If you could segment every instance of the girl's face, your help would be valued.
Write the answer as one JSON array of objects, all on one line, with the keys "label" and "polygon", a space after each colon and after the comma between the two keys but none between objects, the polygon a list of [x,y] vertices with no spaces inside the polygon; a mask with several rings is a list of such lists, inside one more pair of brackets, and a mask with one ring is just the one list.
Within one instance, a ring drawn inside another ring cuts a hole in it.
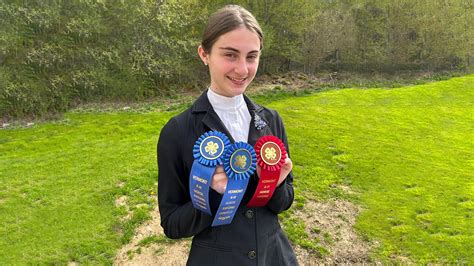
[{"label": "girl's face", "polygon": [[211,78],[211,88],[218,94],[229,97],[233,97],[244,93],[247,87],[254,78],[259,64],[260,48],[260,39],[256,33],[243,26],[224,34],[219,37],[212,47],[211,51],[208,55],[200,45],[198,49],[198,53],[205,64],[208,64]]}]

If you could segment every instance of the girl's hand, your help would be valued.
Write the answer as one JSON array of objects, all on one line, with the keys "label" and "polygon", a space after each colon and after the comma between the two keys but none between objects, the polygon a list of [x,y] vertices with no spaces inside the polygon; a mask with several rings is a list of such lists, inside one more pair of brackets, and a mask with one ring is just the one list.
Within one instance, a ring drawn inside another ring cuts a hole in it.
[{"label": "girl's hand", "polygon": [[[292,162],[290,158],[286,158],[284,163],[282,166],[280,173],[280,176],[277,185],[278,186],[283,182],[291,171],[293,166]],[[257,173],[260,178],[261,173],[261,169],[257,164]]]},{"label": "girl's hand", "polygon": [[225,192],[228,180],[228,178],[224,171],[223,167],[219,165],[220,166],[217,166],[213,176],[212,178],[211,187],[213,189],[220,194],[224,194],[224,192]]},{"label": "girl's hand", "polygon": [[291,171],[293,167],[293,166],[292,162],[290,158],[286,158],[285,161],[285,163],[283,164],[281,169],[279,181],[278,180],[277,186],[279,186],[286,178]]}]

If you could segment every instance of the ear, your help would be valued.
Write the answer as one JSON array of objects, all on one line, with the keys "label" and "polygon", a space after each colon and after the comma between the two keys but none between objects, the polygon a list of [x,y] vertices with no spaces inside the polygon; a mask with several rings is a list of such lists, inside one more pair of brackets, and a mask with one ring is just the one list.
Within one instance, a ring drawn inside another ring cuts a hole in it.
[{"label": "ear", "polygon": [[204,50],[204,49],[200,44],[198,48],[198,53],[201,59],[205,65],[208,65],[208,55]]}]

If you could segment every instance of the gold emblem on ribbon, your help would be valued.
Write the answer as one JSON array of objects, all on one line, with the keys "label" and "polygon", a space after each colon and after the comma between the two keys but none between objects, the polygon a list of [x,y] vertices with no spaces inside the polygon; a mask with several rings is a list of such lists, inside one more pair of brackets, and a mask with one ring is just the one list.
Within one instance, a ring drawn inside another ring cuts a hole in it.
[{"label": "gold emblem on ribbon", "polygon": [[240,156],[237,156],[235,161],[235,165],[243,169],[245,168],[247,163],[247,159],[246,156],[242,155],[238,155]]},{"label": "gold emblem on ribbon", "polygon": [[212,141],[209,141],[206,146],[204,150],[212,156],[216,153],[217,153],[218,148],[219,148],[218,144]]},{"label": "gold emblem on ribbon", "polygon": [[277,156],[275,148],[271,147],[270,148],[266,148],[265,151],[265,156],[267,159],[268,160],[275,160]]},{"label": "gold emblem on ribbon", "polygon": [[277,165],[282,156],[282,153],[280,147],[275,142],[269,141],[267,142],[266,142],[261,146],[260,155],[259,155],[265,164],[270,165]]}]

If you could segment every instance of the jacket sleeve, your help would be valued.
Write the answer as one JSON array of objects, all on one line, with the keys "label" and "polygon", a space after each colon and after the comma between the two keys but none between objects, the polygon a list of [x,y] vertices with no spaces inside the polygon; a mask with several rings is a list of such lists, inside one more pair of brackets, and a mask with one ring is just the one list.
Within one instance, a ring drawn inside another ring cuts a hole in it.
[{"label": "jacket sleeve", "polygon": [[176,119],[172,118],[163,128],[160,135],[157,147],[158,175],[158,201],[162,227],[166,236],[173,239],[194,236],[212,224],[212,217],[202,212],[195,209],[192,204],[189,193],[188,176],[185,176],[186,171],[181,146],[180,135],[184,131],[179,129]]},{"label": "jacket sleeve", "polygon": [[[293,179],[293,175],[291,171],[284,181],[276,188],[272,197],[266,206],[268,208],[275,213],[278,214],[290,208],[293,202],[294,198]],[[285,129],[282,120],[280,116],[275,112],[274,116],[276,119],[276,132],[278,136],[283,142],[287,151],[289,157],[291,158],[290,155],[288,142]]]}]

